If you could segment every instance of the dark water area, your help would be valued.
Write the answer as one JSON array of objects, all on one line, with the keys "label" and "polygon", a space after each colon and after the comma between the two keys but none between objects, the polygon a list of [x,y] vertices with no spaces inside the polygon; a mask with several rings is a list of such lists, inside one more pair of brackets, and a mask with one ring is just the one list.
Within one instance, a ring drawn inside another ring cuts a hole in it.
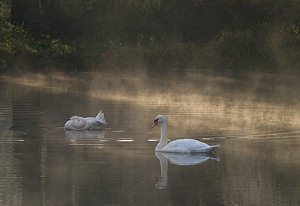
[{"label": "dark water area", "polygon": [[[242,73],[237,76],[209,74],[197,71],[190,71],[184,75],[172,74],[160,75],[139,73],[132,75],[102,73],[71,76],[58,74],[44,75],[30,74],[19,77],[2,76],[0,86],[0,205],[175,205],[300,205],[300,162],[299,157],[300,137],[299,104],[297,76]],[[169,139],[194,138],[211,145],[218,144],[222,145],[211,156],[200,155],[196,156],[166,156],[153,152],[160,136],[160,128],[151,128],[154,117],[159,114],[167,115],[169,122]],[[77,132],[64,130],[65,118],[75,115],[82,116],[95,116],[101,108],[108,123],[103,131],[87,131]],[[182,166],[182,162],[191,164]]]}]

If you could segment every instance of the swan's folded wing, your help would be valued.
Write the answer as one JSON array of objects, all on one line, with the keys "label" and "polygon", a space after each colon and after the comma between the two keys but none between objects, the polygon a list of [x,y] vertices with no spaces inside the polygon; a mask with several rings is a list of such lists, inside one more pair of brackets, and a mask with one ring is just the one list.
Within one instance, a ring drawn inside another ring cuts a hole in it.
[{"label": "swan's folded wing", "polygon": [[88,124],[92,127],[95,127],[105,125],[108,123],[103,119],[99,119],[94,117],[87,117],[86,120],[90,123]]},{"label": "swan's folded wing", "polygon": [[107,123],[105,119],[96,119],[97,122],[103,125],[106,125]]}]

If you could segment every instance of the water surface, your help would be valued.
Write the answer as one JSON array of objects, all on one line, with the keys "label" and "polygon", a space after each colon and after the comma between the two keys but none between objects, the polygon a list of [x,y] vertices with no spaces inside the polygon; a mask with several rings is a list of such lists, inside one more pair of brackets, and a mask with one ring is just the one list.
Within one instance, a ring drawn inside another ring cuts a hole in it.
[{"label": "water surface", "polygon": [[[290,94],[295,94],[298,89],[284,84],[273,76],[241,74],[238,79],[228,76],[213,76],[199,72],[192,71],[182,78],[175,75],[174,77],[145,74],[135,76],[121,75],[117,76],[107,73],[77,76],[47,75],[29,75],[25,77],[2,77],[0,89],[0,205],[7,205],[196,205],[300,205],[300,166],[299,155],[300,137],[299,106],[295,98],[288,100]],[[153,118],[158,114],[165,114],[169,120],[169,135],[171,140],[178,138],[195,138],[209,144],[221,144],[212,157],[168,157],[157,154],[153,151],[161,134],[159,128],[151,129]],[[100,108],[104,111],[106,120],[109,122],[104,131],[92,132],[65,132],[63,128],[66,118],[73,115],[86,116],[95,116]],[[182,166],[182,161],[189,165]]]}]

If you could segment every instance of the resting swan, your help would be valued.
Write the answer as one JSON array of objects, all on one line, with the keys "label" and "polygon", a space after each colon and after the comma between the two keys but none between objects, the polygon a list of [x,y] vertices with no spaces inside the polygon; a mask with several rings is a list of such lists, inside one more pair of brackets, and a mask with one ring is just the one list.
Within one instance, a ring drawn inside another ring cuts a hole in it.
[{"label": "resting swan", "polygon": [[77,116],[73,116],[70,118],[68,120],[65,124],[64,128],[67,130],[100,130],[104,127],[102,126],[108,124],[104,118],[104,113],[100,110],[97,116],[95,117],[87,117],[85,118]]},{"label": "resting swan", "polygon": [[158,115],[154,120],[154,125],[153,123],[152,128],[161,123],[161,136],[160,141],[156,147],[155,150],[157,152],[173,152],[182,153],[203,152],[211,152],[215,149],[219,147],[219,145],[209,146],[208,144],[192,139],[181,139],[173,141],[172,140],[169,144],[168,142],[167,129],[167,119],[166,117],[162,115]]}]

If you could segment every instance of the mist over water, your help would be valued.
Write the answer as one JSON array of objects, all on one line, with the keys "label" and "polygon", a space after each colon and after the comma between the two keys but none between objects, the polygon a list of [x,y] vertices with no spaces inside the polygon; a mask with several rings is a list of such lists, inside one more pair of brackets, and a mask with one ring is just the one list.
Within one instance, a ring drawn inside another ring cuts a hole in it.
[{"label": "mist over water", "polygon": [[[67,74],[54,73],[46,75],[30,74],[19,76],[1,76],[0,91],[0,164],[0,197],[1,205],[200,205],[300,205],[299,186],[300,163],[298,159],[300,140],[299,104],[297,75],[287,74],[241,72],[233,74],[229,72],[215,73],[190,69],[185,71],[171,71],[164,73],[140,71],[130,74],[110,72]],[[212,145],[217,144],[222,145],[213,153],[219,161],[210,159],[200,164],[188,166],[181,166],[166,159],[160,161],[154,153],[154,149],[160,136],[160,128],[151,129],[154,117],[161,113],[168,117],[169,139],[186,138],[194,138]],[[103,132],[65,132],[63,128],[66,118],[74,115],[83,116],[95,116],[101,108],[104,113],[108,124]],[[163,186],[157,187],[160,182]]]},{"label": "mist over water", "polygon": [[[298,95],[299,91],[297,77],[292,75],[286,75],[262,73],[252,73],[246,72],[234,75],[226,74],[212,74],[204,71],[188,70],[182,75],[172,72],[164,74],[140,72],[131,75],[105,72],[99,73],[83,73],[72,76],[68,76],[57,73],[49,75],[31,75],[19,77],[2,77],[3,82],[11,82],[14,87],[22,86],[27,89],[65,96],[69,95],[79,99],[78,103],[85,102],[94,108],[88,114],[94,116],[98,109],[104,110],[112,105],[101,103],[112,101],[116,104],[125,106],[134,111],[134,121],[140,122],[145,120],[144,113],[138,110],[147,111],[150,116],[145,116],[151,119],[158,114],[166,114],[174,127],[186,128],[181,132],[192,131],[196,129],[198,133],[191,133],[190,135],[208,134],[237,133],[283,132],[299,128],[299,99]],[[79,115],[85,116],[85,111],[73,109],[77,105],[70,101],[70,109]]]}]

